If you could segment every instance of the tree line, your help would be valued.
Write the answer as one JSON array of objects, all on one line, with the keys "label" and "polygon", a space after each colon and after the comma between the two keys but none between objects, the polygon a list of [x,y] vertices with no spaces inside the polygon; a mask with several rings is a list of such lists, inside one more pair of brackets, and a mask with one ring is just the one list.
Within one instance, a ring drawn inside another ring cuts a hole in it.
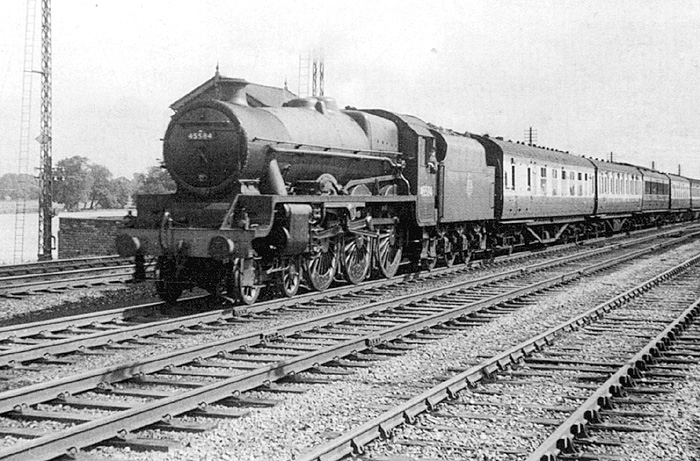
[{"label": "tree line", "polygon": [[[175,185],[166,170],[156,166],[150,168],[144,173],[135,173],[132,179],[122,177],[114,177],[107,167],[92,163],[87,157],[75,156],[57,162],[53,173],[53,201],[64,206],[65,211],[76,211],[82,209],[105,209],[124,208],[135,195],[140,194],[166,193],[175,190]],[[41,190],[38,177],[8,173],[0,177],[0,200],[38,200]]]}]

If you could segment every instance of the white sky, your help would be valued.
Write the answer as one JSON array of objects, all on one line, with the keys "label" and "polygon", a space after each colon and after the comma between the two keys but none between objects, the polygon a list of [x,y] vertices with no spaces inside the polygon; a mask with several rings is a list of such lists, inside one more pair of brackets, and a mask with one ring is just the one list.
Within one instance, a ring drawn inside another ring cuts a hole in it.
[{"label": "white sky", "polygon": [[[537,129],[537,144],[601,158],[614,151],[614,159],[649,166],[654,159],[658,169],[675,173],[680,163],[684,175],[700,177],[700,2],[676,0],[609,1],[423,0],[288,1],[282,0],[227,1],[223,0],[66,0],[53,2],[53,162],[79,154],[107,167],[117,176],[128,176],[154,166],[162,156],[161,140],[171,114],[170,104],[213,75],[217,61],[223,75],[281,87],[287,78],[290,90],[296,91],[300,53],[322,46],[325,57],[325,91],[343,106],[383,108],[413,115],[445,127],[521,141],[529,125]],[[26,1],[2,0],[0,10],[0,174],[17,171]],[[32,137],[38,135],[39,109],[35,109]],[[33,89],[36,101],[40,96],[38,75]],[[32,150],[38,158],[38,143],[32,142]]]}]

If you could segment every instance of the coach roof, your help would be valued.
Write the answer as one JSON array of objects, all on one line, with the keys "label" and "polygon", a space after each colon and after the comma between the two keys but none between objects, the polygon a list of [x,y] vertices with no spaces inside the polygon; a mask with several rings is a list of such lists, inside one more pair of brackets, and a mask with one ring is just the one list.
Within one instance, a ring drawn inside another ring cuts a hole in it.
[{"label": "coach roof", "polygon": [[555,150],[550,150],[539,147],[505,141],[498,138],[475,136],[477,139],[489,141],[497,145],[502,151],[504,156],[506,155],[529,158],[537,161],[537,163],[546,164],[559,164],[589,168],[593,168],[588,159],[567,153]]}]

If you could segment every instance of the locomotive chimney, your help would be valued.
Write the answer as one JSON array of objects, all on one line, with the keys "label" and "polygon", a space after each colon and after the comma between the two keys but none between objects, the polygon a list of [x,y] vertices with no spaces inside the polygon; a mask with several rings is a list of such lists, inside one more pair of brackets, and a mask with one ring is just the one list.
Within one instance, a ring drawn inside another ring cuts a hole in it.
[{"label": "locomotive chimney", "polygon": [[247,94],[245,88],[249,83],[245,80],[241,79],[221,77],[215,82],[217,99],[239,105],[247,106]]}]

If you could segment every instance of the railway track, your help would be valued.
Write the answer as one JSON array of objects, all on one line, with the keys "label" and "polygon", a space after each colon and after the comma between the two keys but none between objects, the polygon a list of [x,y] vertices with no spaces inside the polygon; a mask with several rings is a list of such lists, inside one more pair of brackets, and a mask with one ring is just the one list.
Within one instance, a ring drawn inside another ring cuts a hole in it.
[{"label": "railway track", "polygon": [[685,371],[700,358],[700,303],[697,290],[700,254],[644,283],[470,368],[458,370],[438,384],[413,396],[359,427],[340,436],[299,459],[303,461],[337,461],[355,453],[365,460],[410,459],[432,459],[448,455],[453,459],[493,459],[539,461],[579,459],[625,460],[634,448],[629,445],[630,434],[653,432],[654,419],[664,415],[661,411],[638,410],[639,406],[656,406],[661,409],[676,382],[685,378]]},{"label": "railway track", "polygon": [[[113,366],[1,393],[0,408],[3,425],[0,431],[8,436],[29,439],[0,450],[0,459],[47,459],[76,452],[85,447],[102,442],[154,447],[168,445],[165,441],[138,438],[134,433],[145,426],[168,430],[208,430],[201,425],[188,424],[176,417],[182,414],[226,418],[243,416],[247,411],[240,406],[267,404],[245,393],[256,388],[280,393],[300,391],[290,384],[327,382],[329,376],[342,376],[379,358],[396,355],[424,343],[486,322],[519,309],[523,299],[647,253],[664,245],[657,244],[613,258],[602,252],[585,262],[578,256],[578,262],[551,261],[536,270],[521,270],[497,280],[461,282],[394,299],[366,304],[294,323],[200,344],[133,362]],[[182,338],[198,332],[192,330],[227,331],[231,329],[229,321],[220,321],[163,335]],[[45,364],[64,364],[72,358],[50,357]],[[120,347],[139,348],[150,341],[141,337],[134,343]],[[40,429],[27,427],[26,420],[38,420]],[[17,367],[42,367],[37,361]],[[359,297],[376,298],[376,293],[366,292]],[[59,428],[55,424],[73,424]]]},{"label": "railway track", "polygon": [[[28,296],[49,293],[62,293],[69,289],[110,284],[118,284],[132,279],[134,266],[132,262],[127,258],[113,255],[26,263],[12,265],[0,265],[0,297],[11,298],[21,298]],[[596,238],[583,242],[587,246],[594,246],[625,238],[621,234],[610,238]],[[632,232],[634,236],[654,235],[656,229],[645,229]],[[559,252],[575,246],[575,244],[567,244],[546,250],[549,252]],[[689,226],[685,223],[680,223],[666,226],[666,230],[681,229]],[[528,252],[508,258],[497,258],[512,260],[528,257]],[[483,261],[469,262],[468,267],[479,266]],[[153,265],[149,264],[146,269],[149,274],[153,269]]]},{"label": "railway track", "polygon": [[[148,344],[156,341],[167,342],[173,338],[167,335],[182,335],[191,336],[197,333],[207,333],[225,328],[227,324],[251,321],[258,315],[268,315],[272,312],[295,310],[314,310],[325,305],[330,306],[370,299],[381,293],[404,291],[407,285],[415,284],[419,279],[412,275],[400,280],[380,280],[357,287],[353,285],[341,287],[322,293],[314,292],[291,299],[278,299],[252,306],[237,306],[211,310],[184,316],[162,316],[161,309],[169,307],[162,303],[151,303],[26,324],[13,325],[0,328],[0,377],[4,376],[1,367],[10,367],[11,373],[4,373],[9,378],[16,376],[26,363],[60,364],[68,354],[77,353],[84,355],[95,354],[101,355],[142,344]],[[588,258],[606,258],[615,251],[636,245],[645,245],[659,237],[655,235],[640,238],[606,247],[557,256],[543,255],[540,262],[532,262],[533,255],[522,257],[524,264],[504,270],[496,266],[495,273],[482,275],[469,281],[469,286],[478,287],[526,276],[534,272],[547,270]],[[461,276],[469,268],[449,268],[422,276],[428,280],[449,275],[454,277]],[[181,305],[206,300],[206,295],[182,300]],[[652,251],[658,246],[652,245],[635,254]],[[504,258],[503,264],[513,264],[513,260]],[[688,234],[681,238],[690,238],[694,234]],[[666,243],[678,243],[675,238]],[[467,286],[461,281],[458,286]]]},{"label": "railway track", "polygon": [[50,292],[62,292],[71,288],[118,283],[133,279],[133,263],[127,259],[113,256],[87,258],[71,259],[29,263],[9,266],[0,266],[0,297],[7,297],[11,298]]},{"label": "railway track", "polygon": [[99,256],[82,258],[62,259],[32,262],[8,265],[0,265],[0,277],[6,277],[10,276],[56,272],[63,270],[74,270],[101,266],[106,267],[120,265],[129,260],[115,255],[109,255],[107,256]]}]

